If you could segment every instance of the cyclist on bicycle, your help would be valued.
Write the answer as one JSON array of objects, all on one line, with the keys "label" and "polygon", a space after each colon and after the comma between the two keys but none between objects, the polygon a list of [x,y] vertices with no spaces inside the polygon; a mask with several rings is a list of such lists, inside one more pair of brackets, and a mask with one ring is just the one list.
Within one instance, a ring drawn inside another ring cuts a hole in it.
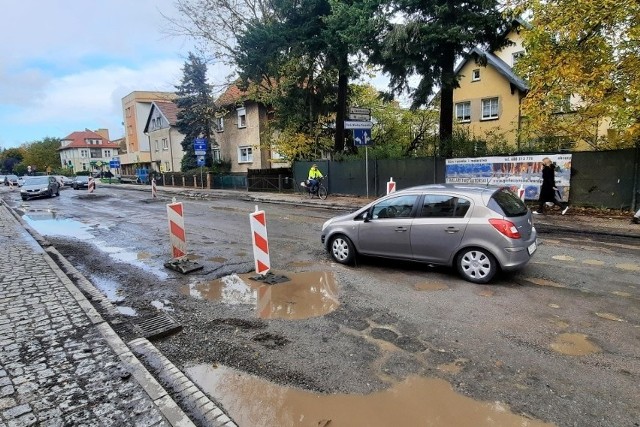
[{"label": "cyclist on bicycle", "polygon": [[316,164],[313,164],[310,170],[309,171],[308,180],[309,186],[309,190],[312,194],[313,193],[317,192],[319,183],[319,179],[323,178],[323,174],[318,169]]}]

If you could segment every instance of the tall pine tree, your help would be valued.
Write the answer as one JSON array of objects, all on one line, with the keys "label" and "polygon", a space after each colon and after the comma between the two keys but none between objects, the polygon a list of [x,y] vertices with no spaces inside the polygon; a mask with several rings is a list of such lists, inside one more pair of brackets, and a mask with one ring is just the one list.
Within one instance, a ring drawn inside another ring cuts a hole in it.
[{"label": "tall pine tree", "polygon": [[181,165],[183,172],[197,167],[197,163],[193,143],[196,138],[207,138],[207,151],[205,157],[205,167],[211,167],[213,162],[211,151],[212,140],[211,140],[215,109],[212,97],[212,87],[207,81],[207,64],[200,58],[196,57],[192,52],[189,56],[183,67],[183,75],[180,86],[176,86],[177,98],[175,102],[179,110],[176,125],[178,129],[185,137],[181,144],[185,154],[184,154]]}]

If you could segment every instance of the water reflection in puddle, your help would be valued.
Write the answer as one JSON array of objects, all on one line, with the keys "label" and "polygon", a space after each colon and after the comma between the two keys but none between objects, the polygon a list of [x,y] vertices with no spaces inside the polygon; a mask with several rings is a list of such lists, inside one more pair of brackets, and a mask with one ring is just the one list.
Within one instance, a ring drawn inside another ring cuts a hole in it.
[{"label": "water reflection in puddle", "polygon": [[120,284],[108,278],[101,276],[92,276],[91,281],[107,298],[111,302],[116,304],[124,301],[124,298],[119,294],[120,290]]},{"label": "water reflection in puddle", "polygon": [[250,279],[255,274],[232,275],[208,282],[191,284],[180,289],[180,293],[197,298],[218,301],[228,304],[250,304],[255,306],[258,317],[265,319],[302,319],[324,315],[335,310],[339,305],[336,282],[333,274],[328,272],[304,272],[300,273],[277,273],[290,278],[286,282],[269,285]]},{"label": "water reflection in puddle", "polygon": [[96,227],[68,218],[58,218],[55,212],[46,210],[48,211],[28,211],[23,215],[23,219],[40,234],[44,236],[63,236],[87,241],[92,240],[91,243],[94,245],[102,252],[108,253],[110,257],[117,261],[128,263],[152,273],[162,279],[169,278],[168,273],[166,273],[160,263],[154,263],[149,253],[144,251],[138,252],[134,252],[118,247],[113,247],[107,246],[107,243],[102,241],[95,241],[95,236],[89,231]]},{"label": "water reflection in puddle", "polygon": [[353,395],[337,394],[325,395],[278,385],[224,366],[197,365],[186,368],[186,373],[204,391],[219,401],[238,425],[255,427],[296,426],[325,426],[329,427],[360,426],[374,427],[405,426],[478,427],[485,426],[518,427],[535,427],[552,425],[513,414],[504,404],[482,402],[457,394],[446,381],[412,376],[386,390],[366,395]]},{"label": "water reflection in puddle", "polygon": [[90,226],[69,218],[58,218],[55,212],[49,211],[29,211],[23,215],[23,219],[40,234],[44,236],[66,236],[76,238],[80,240],[88,240],[93,238],[93,235],[89,232]]}]

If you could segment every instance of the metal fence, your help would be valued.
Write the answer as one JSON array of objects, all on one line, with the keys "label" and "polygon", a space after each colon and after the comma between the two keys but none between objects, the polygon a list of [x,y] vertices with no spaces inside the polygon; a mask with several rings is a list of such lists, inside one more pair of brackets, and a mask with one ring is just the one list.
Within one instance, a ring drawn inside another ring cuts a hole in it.
[{"label": "metal fence", "polygon": [[[368,160],[353,160],[340,162],[324,160],[313,162],[296,162],[293,167],[293,176],[295,183],[306,179],[311,165],[315,163],[327,178],[324,183],[330,193],[338,194],[377,197],[386,193],[386,184],[391,177],[395,181],[397,190],[417,185],[445,182],[445,158],[422,158]],[[628,210],[637,210],[640,205],[640,148],[631,149],[591,152],[572,152],[572,163],[569,202],[574,205]]]},{"label": "metal fence", "polygon": [[[330,194],[362,196],[373,198],[386,194],[386,184],[392,177],[398,189],[419,185],[445,182],[446,159],[442,158],[426,157],[422,158],[335,161],[323,160],[312,162],[300,161],[294,163],[290,175],[288,170],[273,169],[271,174],[266,172],[254,175],[219,175],[209,174],[188,176],[180,173],[168,173],[163,175],[158,185],[180,186],[196,188],[231,189],[253,191],[269,191],[282,192],[295,191],[299,183],[307,179],[310,167],[315,163],[326,178],[324,183]],[[572,152],[572,163],[569,201],[571,205],[630,210],[637,210],[640,205],[640,148],[631,149],[591,152]]]}]

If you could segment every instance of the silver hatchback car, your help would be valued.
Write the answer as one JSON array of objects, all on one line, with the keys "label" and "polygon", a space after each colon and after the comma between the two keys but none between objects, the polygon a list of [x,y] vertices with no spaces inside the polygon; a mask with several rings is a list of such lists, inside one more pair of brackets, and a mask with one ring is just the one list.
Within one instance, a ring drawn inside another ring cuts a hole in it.
[{"label": "silver hatchback car", "polygon": [[516,270],[527,264],[537,248],[537,234],[534,226],[531,212],[520,198],[507,188],[490,186],[451,184],[437,184],[412,187],[384,196],[353,213],[335,217],[325,222],[322,227],[321,241],[334,260],[343,264],[350,264],[358,254],[415,261],[438,265],[454,266],[465,280],[476,283],[488,283],[499,270]]}]

